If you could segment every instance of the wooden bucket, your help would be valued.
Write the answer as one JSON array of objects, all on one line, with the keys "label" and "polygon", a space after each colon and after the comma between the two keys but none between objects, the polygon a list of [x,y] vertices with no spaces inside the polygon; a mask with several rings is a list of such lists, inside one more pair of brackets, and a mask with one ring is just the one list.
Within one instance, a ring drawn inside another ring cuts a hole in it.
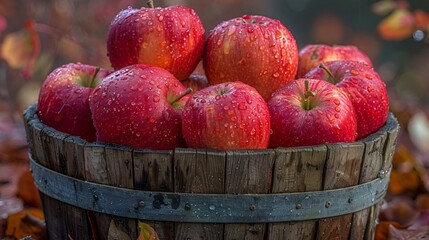
[{"label": "wooden bucket", "polygon": [[201,149],[180,148],[173,151],[157,151],[87,142],[77,137],[59,132],[41,123],[36,114],[37,105],[27,108],[24,114],[33,176],[41,194],[48,232],[50,239],[136,239],[138,235],[138,221],[152,225],[161,239],[370,239],[374,237],[375,224],[381,202],[386,192],[399,126],[394,116],[390,113],[386,126],[361,141],[305,147],[260,150],[220,151]]}]

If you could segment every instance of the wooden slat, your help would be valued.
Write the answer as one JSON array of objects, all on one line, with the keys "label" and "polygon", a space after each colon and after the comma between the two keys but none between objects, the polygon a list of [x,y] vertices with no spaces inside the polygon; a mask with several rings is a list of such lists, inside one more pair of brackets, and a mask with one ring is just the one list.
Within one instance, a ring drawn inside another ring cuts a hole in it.
[{"label": "wooden slat", "polygon": [[[174,188],[173,181],[173,151],[135,150],[133,155],[134,165],[135,189],[147,191],[155,191],[172,192]],[[159,239],[163,240],[166,239],[174,239],[174,222],[169,222],[145,221],[148,224],[157,232]]]},{"label": "wooden slat", "polygon": [[[62,141],[67,136],[51,128],[45,126],[40,133],[40,141],[41,145],[40,147],[43,151],[43,156],[38,156],[39,160],[44,159],[43,162],[45,166],[55,171],[59,171],[60,167],[60,162],[65,158],[62,154],[63,150]],[[48,235],[50,239],[67,239],[67,222],[63,214],[63,209],[67,208],[63,203],[59,201],[49,197],[42,194],[41,197],[43,202],[44,212],[47,218],[45,218],[47,225],[48,229],[52,229],[52,231],[48,231]]]},{"label": "wooden slat", "polygon": [[[225,179],[224,181],[225,171],[225,153],[223,152],[201,150],[199,149],[176,149],[174,156],[175,171],[174,172],[175,179],[174,183],[176,192],[201,193],[205,193],[220,194],[224,193]],[[211,239],[215,240],[222,239],[223,225],[221,224],[175,223],[175,239]],[[220,206],[208,206],[206,207],[215,211],[215,208]],[[192,211],[192,206],[190,206],[190,211]]]},{"label": "wooden slat", "polygon": [[[382,152],[387,135],[386,134],[382,134],[372,141],[365,142],[365,149],[364,156],[361,169],[359,182],[360,184],[368,182],[377,178],[380,169],[381,169],[383,158]],[[360,239],[364,239],[367,223],[368,221],[372,221],[372,219],[369,219],[371,209],[368,208],[361,211],[354,213],[353,216],[352,226],[350,235],[350,239],[354,239],[358,240]]]},{"label": "wooden slat", "polygon": [[[395,152],[399,131],[399,127],[397,121],[391,114],[386,125],[387,138],[384,145],[382,166],[384,172],[387,173],[391,168],[393,156]],[[381,204],[383,203],[379,203],[373,207],[370,212],[372,217],[368,220],[365,235],[365,239],[374,239],[375,233],[376,221],[375,221],[378,216],[380,212]]]},{"label": "wooden slat", "polygon": [[[322,189],[324,167],[326,159],[327,149],[328,148],[324,145],[312,147],[280,149],[276,150],[276,157],[274,166],[273,181],[273,186],[272,193],[289,193],[296,192],[317,191]],[[269,224],[268,238],[273,240],[278,239],[290,240],[299,239],[314,239],[316,234],[316,227],[317,220],[310,220],[306,221],[281,223],[275,223]],[[300,206],[304,208],[307,206]]]},{"label": "wooden slat", "polygon": [[[105,150],[104,145],[95,143],[90,143],[85,145],[84,149],[85,169],[85,180],[92,182],[108,184],[108,176],[106,162]],[[91,228],[94,230],[93,234],[99,239],[107,239],[110,223],[112,219],[112,216],[94,212],[88,212],[88,217],[90,220]],[[94,203],[96,205],[98,196],[97,193],[94,193]]]},{"label": "wooden slat", "polygon": [[[272,182],[272,173],[275,156],[275,152],[271,150],[267,150],[265,151],[227,151],[227,157],[225,183],[225,193],[261,193],[259,194],[271,192]],[[266,224],[225,224],[224,231],[224,239],[263,239],[266,233]]]},{"label": "wooden slat", "polygon": [[[105,149],[107,176],[108,180],[107,184],[115,187],[134,189],[134,173],[133,152],[132,148],[123,147],[121,146],[106,146]],[[124,218],[114,217],[113,220],[117,228],[130,237],[130,239],[136,239],[138,234],[137,225],[137,220]],[[121,204],[120,202],[117,204]]]},{"label": "wooden slat", "polygon": [[[359,142],[353,142],[355,143],[341,144],[328,144],[328,155],[327,157],[324,178],[323,190],[335,189],[357,185],[359,178],[364,149],[365,147],[363,143]],[[348,214],[342,216],[323,219],[319,220],[317,235],[316,239],[348,239],[350,233],[352,221],[352,214]],[[335,202],[327,203],[327,207],[331,204],[335,204]]]}]

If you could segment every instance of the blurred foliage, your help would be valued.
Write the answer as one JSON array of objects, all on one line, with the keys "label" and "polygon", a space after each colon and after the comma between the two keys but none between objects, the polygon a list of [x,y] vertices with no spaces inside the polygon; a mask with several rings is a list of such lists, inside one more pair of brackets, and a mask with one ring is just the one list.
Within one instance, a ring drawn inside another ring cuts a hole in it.
[{"label": "blurred foliage", "polygon": [[[187,0],[163,0],[154,2],[159,6],[181,4],[194,8],[201,18],[207,33],[222,21],[246,14],[257,14],[279,19],[290,29],[297,41],[300,48],[309,43],[340,44],[354,44],[367,53],[373,61],[375,68],[386,82],[391,100],[391,110],[397,117],[402,128],[397,150],[395,154],[388,194],[380,215],[380,223],[377,228],[377,239],[409,239],[428,235],[429,231],[429,145],[429,71],[429,0],[349,0],[345,1],[333,0],[320,1],[312,0],[273,0],[267,1],[245,0],[217,0],[209,1]],[[37,101],[38,91],[47,74],[60,65],[72,62],[79,62],[111,68],[106,53],[106,33],[111,20],[120,10],[129,6],[136,7],[146,6],[144,1],[126,0],[40,0],[36,1],[16,0],[1,0],[0,9],[0,163],[11,163],[28,164],[22,125],[19,121],[23,109]],[[39,222],[28,215],[29,211],[15,215],[13,226],[24,227],[21,233],[36,232],[43,228]],[[26,190],[15,181],[17,190],[27,206],[38,206],[37,199],[23,197],[26,191],[35,191],[34,187]],[[19,169],[18,177],[28,175]],[[4,232],[0,221],[0,238]],[[28,225],[22,223],[22,219],[30,220]],[[31,214],[40,214],[32,210]]]}]

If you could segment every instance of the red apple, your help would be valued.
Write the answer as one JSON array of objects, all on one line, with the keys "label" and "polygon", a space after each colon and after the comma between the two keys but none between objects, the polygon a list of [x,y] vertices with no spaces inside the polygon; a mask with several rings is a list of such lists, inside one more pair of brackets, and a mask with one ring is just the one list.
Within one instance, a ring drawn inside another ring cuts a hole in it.
[{"label": "red apple", "polygon": [[309,79],[299,79],[286,85],[274,92],[272,98],[268,101],[268,105],[271,117],[271,122],[272,134],[270,140],[270,147],[274,148],[279,147],[288,147],[317,145],[326,143],[347,142],[351,142],[355,140],[357,127],[355,115],[352,104],[346,94],[336,86],[323,80]]},{"label": "red apple", "polygon": [[185,139],[188,147],[195,148],[205,148],[223,150],[246,149],[260,149],[267,148],[270,134],[270,119],[267,104],[259,93],[252,87],[241,82],[228,82],[207,87],[193,94],[184,107],[182,119],[183,133]]},{"label": "red apple", "polygon": [[187,88],[191,88],[193,92],[199,91],[200,90],[204,88],[209,86],[208,80],[207,80],[206,76],[197,72],[193,72],[188,78],[180,82]]},{"label": "red apple", "polygon": [[190,75],[197,65],[201,58],[204,46],[205,30],[199,17],[193,9],[179,5],[163,8],[158,7],[154,8],[152,3],[151,7],[138,9],[129,8],[121,11],[112,21],[108,30],[107,43],[108,55],[113,68],[117,70],[126,66],[139,63],[158,66],[167,70],[180,80],[184,80]]},{"label": "red apple", "polygon": [[298,50],[296,42],[293,36],[285,26],[279,21],[262,16],[246,15],[245,16],[232,19],[216,26],[210,33],[206,42],[206,47],[203,56],[203,63],[205,72],[209,82],[212,85],[224,82],[237,81],[241,81],[254,87],[267,100],[271,95],[273,91],[294,79],[297,70],[298,58]]},{"label": "red apple", "polygon": [[354,45],[336,45],[332,46],[320,44],[311,44],[306,46],[299,51],[299,62],[298,67],[297,78],[301,78],[314,67],[318,67],[322,63],[337,60],[352,60],[362,62],[372,67],[372,63],[369,57],[363,52]]},{"label": "red apple", "polygon": [[90,106],[94,123],[97,133],[97,141],[118,144],[137,148],[160,149],[171,149],[184,146],[184,142],[181,129],[181,120],[182,108],[189,97],[182,95],[189,93],[185,87],[170,73],[164,69],[150,65],[136,64],[118,70],[107,77],[102,81],[90,97]]},{"label": "red apple", "polygon": [[384,82],[376,71],[372,67],[360,62],[344,60],[340,60],[323,63],[322,68],[316,67],[304,76],[308,78],[323,79],[335,84],[347,94],[352,102],[357,119],[357,139],[360,139],[376,131],[382,126],[384,125],[387,119],[389,110],[389,103],[387,90]]},{"label": "red apple", "polygon": [[55,69],[46,78],[39,92],[38,105],[38,115],[41,121],[47,125],[57,130],[73,135],[78,136],[86,140],[91,142],[96,140],[95,133],[95,129],[92,122],[88,99],[98,82],[110,73],[110,71],[93,66],[77,63],[71,63]]}]

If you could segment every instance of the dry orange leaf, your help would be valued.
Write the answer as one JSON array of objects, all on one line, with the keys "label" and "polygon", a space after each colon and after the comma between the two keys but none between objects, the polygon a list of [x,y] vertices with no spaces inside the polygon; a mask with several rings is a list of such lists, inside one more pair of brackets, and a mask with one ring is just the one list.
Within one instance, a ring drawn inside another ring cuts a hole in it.
[{"label": "dry orange leaf", "polygon": [[46,229],[44,221],[44,216],[42,210],[38,208],[30,208],[9,216],[7,220],[6,233],[6,237],[12,237],[10,238],[20,239],[25,237],[30,236],[35,239],[46,239]]},{"label": "dry orange leaf", "polygon": [[157,234],[153,228],[149,225],[143,222],[139,221],[138,225],[139,229],[139,235],[138,240],[159,240],[159,238]]},{"label": "dry orange leaf", "polygon": [[411,36],[415,29],[415,20],[414,16],[410,11],[406,9],[401,8],[397,9],[392,13],[380,22],[378,26],[378,32],[383,39],[388,40],[397,41],[405,39]]},{"label": "dry orange leaf", "polygon": [[429,211],[429,195],[427,192],[426,194],[422,194],[418,195],[415,201],[417,206],[420,210],[424,210]]},{"label": "dry orange leaf", "polygon": [[376,225],[375,235],[375,239],[378,240],[386,240],[388,239],[389,231],[390,226],[399,227],[400,227],[400,224],[396,222],[390,221],[382,221]]},{"label": "dry orange leaf", "polygon": [[16,32],[6,35],[0,49],[0,56],[8,63],[11,68],[22,70],[24,77],[28,78],[31,72],[34,63],[40,51],[40,42],[39,37],[35,29],[35,23],[30,20],[25,23],[25,28]]},{"label": "dry orange leaf", "polygon": [[20,178],[18,184],[18,191],[17,196],[23,200],[26,205],[34,207],[41,208],[42,206],[40,196],[37,188],[34,183],[34,180],[30,171],[26,171]]},{"label": "dry orange leaf", "polygon": [[424,30],[429,30],[429,14],[424,11],[420,9],[418,9],[414,11],[414,14],[417,28]]},{"label": "dry orange leaf", "polygon": [[418,172],[414,171],[406,172],[402,172],[392,171],[390,177],[390,181],[388,187],[388,193],[394,195],[398,195],[411,192],[416,192],[420,188],[421,184],[420,178]]}]

